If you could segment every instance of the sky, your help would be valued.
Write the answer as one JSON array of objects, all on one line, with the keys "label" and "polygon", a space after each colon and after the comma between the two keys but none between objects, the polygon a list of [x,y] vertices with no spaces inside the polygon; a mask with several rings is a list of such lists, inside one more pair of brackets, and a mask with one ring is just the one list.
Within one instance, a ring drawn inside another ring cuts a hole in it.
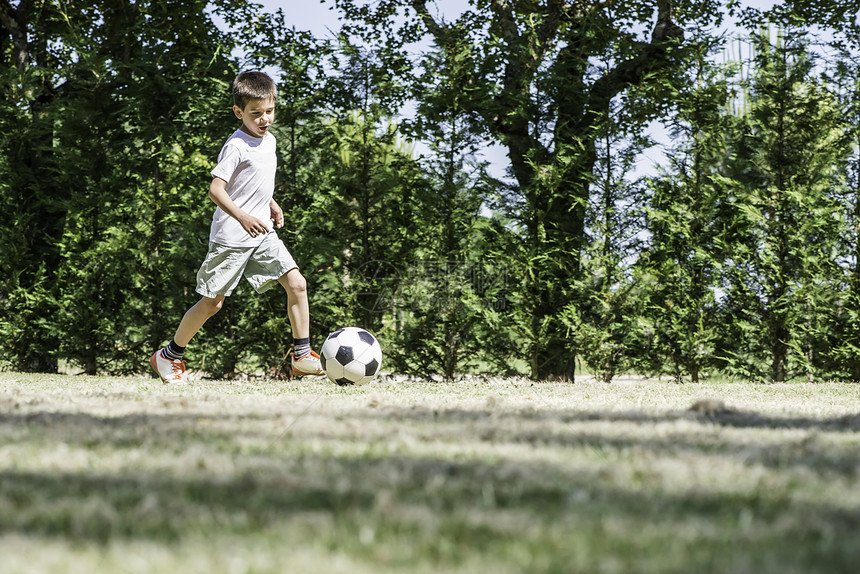
[{"label": "sky", "polygon": [[[255,0],[269,10],[274,11],[279,8],[283,9],[289,24],[301,30],[308,30],[318,37],[326,37],[331,35],[330,30],[336,30],[338,26],[337,13],[333,8],[335,4],[334,0]],[[440,15],[447,20],[452,20],[468,8],[468,0],[435,0],[434,4]],[[778,3],[778,0],[741,0],[741,5],[764,9],[769,8]]]},{"label": "sky", "polygon": [[[317,37],[327,37],[332,35],[330,31],[338,28],[337,13],[333,8],[335,3],[333,0],[275,0],[255,0],[271,11],[282,8],[287,18],[287,23],[294,26],[300,30],[309,30]],[[440,13],[447,19],[453,19],[469,6],[467,0],[436,0],[435,4],[438,8]]]}]

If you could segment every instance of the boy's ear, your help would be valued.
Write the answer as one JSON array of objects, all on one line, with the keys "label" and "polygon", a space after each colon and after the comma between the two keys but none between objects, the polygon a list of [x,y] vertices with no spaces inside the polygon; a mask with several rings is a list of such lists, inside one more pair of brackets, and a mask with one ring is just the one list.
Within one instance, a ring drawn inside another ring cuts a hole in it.
[{"label": "boy's ear", "polygon": [[235,105],[233,105],[233,111],[237,118],[241,120],[243,111],[239,106]]}]

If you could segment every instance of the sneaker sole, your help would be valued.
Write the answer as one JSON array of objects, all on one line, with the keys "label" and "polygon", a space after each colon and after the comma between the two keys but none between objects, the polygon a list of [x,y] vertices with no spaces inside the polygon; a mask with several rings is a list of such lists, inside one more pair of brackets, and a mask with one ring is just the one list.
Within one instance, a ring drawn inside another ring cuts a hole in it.
[{"label": "sneaker sole", "polygon": [[323,376],[325,373],[321,370],[317,372],[307,372],[298,370],[291,364],[291,374],[296,377],[309,376]]},{"label": "sneaker sole", "polygon": [[323,376],[325,372],[312,372],[314,373],[298,371],[291,368],[291,374],[296,377],[313,376]]}]

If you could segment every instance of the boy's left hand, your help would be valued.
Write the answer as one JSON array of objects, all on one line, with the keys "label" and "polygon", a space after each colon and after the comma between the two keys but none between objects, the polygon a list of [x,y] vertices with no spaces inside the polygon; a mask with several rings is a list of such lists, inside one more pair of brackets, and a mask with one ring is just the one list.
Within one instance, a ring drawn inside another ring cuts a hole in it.
[{"label": "boy's left hand", "polygon": [[284,222],[283,211],[273,198],[270,202],[270,211],[271,213],[270,217],[274,223],[277,228],[283,228]]}]

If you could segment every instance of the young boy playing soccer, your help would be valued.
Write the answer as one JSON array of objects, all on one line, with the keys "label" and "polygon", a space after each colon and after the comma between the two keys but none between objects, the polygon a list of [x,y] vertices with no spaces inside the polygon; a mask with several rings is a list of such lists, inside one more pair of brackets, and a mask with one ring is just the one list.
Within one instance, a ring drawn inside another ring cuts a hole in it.
[{"label": "young boy playing soccer", "polygon": [[251,71],[239,74],[233,82],[233,111],[242,124],[228,139],[220,152],[208,195],[217,206],[210,229],[208,253],[198,272],[196,291],[203,297],[184,314],[171,342],[154,353],[150,360],[151,367],[165,383],[183,383],[185,371],[183,356],[186,346],[207,320],[220,310],[226,297],[230,295],[244,276],[259,294],[280,283],[286,291],[288,315],[293,337],[292,373],[297,376],[323,374],[318,353],[311,350],[309,335],[309,308],[305,280],[289,251],[272,227],[281,228],[284,223],[283,212],[273,198],[276,165],[275,136],[269,131],[274,119],[276,85],[270,77],[262,72]]}]

